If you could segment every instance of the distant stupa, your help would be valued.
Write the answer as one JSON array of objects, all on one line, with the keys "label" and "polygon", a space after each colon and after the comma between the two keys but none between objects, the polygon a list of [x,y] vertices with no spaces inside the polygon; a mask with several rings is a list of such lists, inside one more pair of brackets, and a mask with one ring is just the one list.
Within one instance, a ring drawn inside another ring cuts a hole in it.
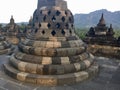
[{"label": "distant stupa", "polygon": [[17,37],[17,36],[20,31],[19,32],[19,27],[15,22],[13,16],[13,14],[10,19],[10,22],[6,25],[4,33],[6,37],[6,39],[12,43],[13,44],[18,44],[19,40]]},{"label": "distant stupa", "polygon": [[110,24],[110,28],[107,27],[105,21],[103,13],[102,13],[101,17],[99,21],[99,22],[96,27],[91,27],[88,32],[87,31],[86,38],[84,40],[86,43],[91,44],[98,44],[102,45],[100,44],[105,45],[113,45],[111,44],[116,45],[115,41],[117,41],[114,37],[114,32],[112,26],[112,24]]},{"label": "distant stupa", "polygon": [[60,0],[38,0],[38,6],[33,15],[33,21],[32,30],[31,34],[26,37],[25,41],[20,42],[18,46],[19,47],[19,51],[18,52],[13,54],[10,59],[8,64],[4,64],[5,72],[10,76],[18,80],[22,81],[36,84],[40,85],[51,86],[59,85],[70,84],[83,81],[89,78],[94,76],[98,71],[98,67],[99,66],[94,63],[94,56],[89,53],[86,51],[86,47],[82,40],[80,40],[76,34],[74,32],[74,21],[73,16],[71,12],[67,7],[67,5],[66,1]]}]

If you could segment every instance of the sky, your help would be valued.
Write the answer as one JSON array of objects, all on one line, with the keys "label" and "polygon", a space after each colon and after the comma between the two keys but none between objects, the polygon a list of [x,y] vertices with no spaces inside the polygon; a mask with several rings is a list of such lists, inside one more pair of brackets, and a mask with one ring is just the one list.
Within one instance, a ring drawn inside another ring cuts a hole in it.
[{"label": "sky", "polygon": [[[30,17],[32,16],[34,11],[37,7],[37,0],[0,0],[0,23],[9,23],[9,21],[11,17],[12,14],[15,20],[15,22],[25,22],[29,21]],[[119,3],[120,1],[118,0],[64,0],[67,1],[68,7],[73,13],[74,14],[83,13],[87,13],[97,10],[102,9],[106,9],[113,12],[115,11],[119,11],[120,9],[120,3]]]}]

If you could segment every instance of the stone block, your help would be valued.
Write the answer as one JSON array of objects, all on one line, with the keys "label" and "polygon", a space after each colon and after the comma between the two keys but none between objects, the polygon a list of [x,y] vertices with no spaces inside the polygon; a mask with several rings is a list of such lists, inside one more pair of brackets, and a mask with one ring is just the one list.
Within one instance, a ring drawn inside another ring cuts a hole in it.
[{"label": "stone block", "polygon": [[34,41],[31,40],[29,41],[24,45],[30,46],[33,46]]},{"label": "stone block", "polygon": [[42,60],[42,65],[45,65],[52,64],[52,58],[50,57],[43,57]]},{"label": "stone block", "polygon": [[48,23],[41,23],[41,27],[39,28],[44,29],[48,29],[48,25],[47,27]]},{"label": "stone block", "polygon": [[87,53],[83,53],[80,55],[79,56],[81,60],[82,61],[88,58],[89,58],[89,54]]},{"label": "stone block", "polygon": [[86,80],[89,76],[89,74],[87,72],[83,71],[75,73],[74,72],[75,77],[75,81],[78,82],[80,82]]},{"label": "stone block", "polygon": [[34,56],[30,55],[24,55],[21,61],[30,62],[32,62],[34,60]]},{"label": "stone block", "polygon": [[28,50],[30,54],[34,54],[34,47],[29,48]]},{"label": "stone block", "polygon": [[35,51],[35,55],[42,55],[41,48],[35,48],[34,53]]},{"label": "stone block", "polygon": [[53,42],[46,42],[46,48],[53,48],[54,46],[53,47]]},{"label": "stone block", "polygon": [[63,65],[59,67],[57,67],[57,73],[55,74],[60,75],[61,75],[65,73],[65,70]]},{"label": "stone block", "polygon": [[43,10],[42,13],[43,15],[47,15],[48,13],[48,11],[47,10]]},{"label": "stone block", "polygon": [[56,49],[48,49],[47,54],[47,56],[56,56],[57,54],[57,53]]},{"label": "stone block", "polygon": [[18,59],[17,61],[14,57],[15,56],[11,56],[9,62],[12,66],[18,69],[18,64],[20,63]]},{"label": "stone block", "polygon": [[61,15],[64,16],[66,16],[65,11],[61,11]]},{"label": "stone block", "polygon": [[[46,47],[46,41],[42,41],[37,43],[39,43],[39,46],[38,47]],[[36,47],[37,47],[37,46]]]},{"label": "stone block", "polygon": [[56,6],[53,6],[53,10],[61,10],[61,8]]},{"label": "stone block", "polygon": [[20,59],[24,59],[23,58],[25,54],[24,54],[20,52],[16,53],[15,56],[16,58],[22,60]]},{"label": "stone block", "polygon": [[61,58],[59,57],[52,57],[52,64],[61,64]]},{"label": "stone block", "polygon": [[74,63],[74,68],[75,66],[76,71],[80,71],[81,67],[80,63]]},{"label": "stone block", "polygon": [[33,47],[37,47],[41,45],[40,44],[39,42],[34,42],[33,45]]},{"label": "stone block", "polygon": [[61,48],[60,49],[56,49],[57,55],[58,56],[66,56],[67,54],[67,49]]},{"label": "stone block", "polygon": [[44,75],[43,71],[44,73],[43,69],[44,71],[43,66],[44,65],[38,65],[37,68],[36,72],[41,75]]},{"label": "stone block", "polygon": [[25,82],[36,84],[37,80],[37,76],[33,74],[30,74],[26,76]]},{"label": "stone block", "polygon": [[75,56],[69,56],[69,59],[70,63],[76,63],[81,61],[79,57],[79,55]]},{"label": "stone block", "polygon": [[18,71],[17,71],[8,64],[4,64],[3,66],[4,66],[5,73],[7,74],[11,77],[15,79],[17,79],[17,75]]},{"label": "stone block", "polygon": [[61,64],[70,64],[69,58],[67,57],[61,57]]},{"label": "stone block", "polygon": [[32,73],[38,73],[36,72],[37,70],[37,64],[28,63],[25,67],[25,72]]},{"label": "stone block", "polygon": [[79,63],[81,67],[80,69],[81,71],[86,69],[86,64],[83,62],[79,62]]},{"label": "stone block", "polygon": [[49,76],[41,76],[43,77],[39,77],[37,80],[37,84],[39,85],[48,86],[56,86],[57,84],[57,79],[55,77]]},{"label": "stone block", "polygon": [[74,65],[72,64],[67,64],[69,65],[64,65],[65,73],[72,73],[76,71],[76,69]]},{"label": "stone block", "polygon": [[48,75],[56,75],[57,73],[57,71],[58,67],[62,67],[58,65],[50,65],[46,68],[48,68]]},{"label": "stone block", "polygon": [[53,42],[53,47],[56,48],[62,47],[61,42]]},{"label": "stone block", "polygon": [[19,62],[18,65],[18,70],[25,72],[26,71],[26,67],[28,64],[24,62]]},{"label": "stone block", "polygon": [[73,74],[68,74],[66,75],[62,75],[58,76],[58,85],[71,84],[76,82],[75,77],[75,75]]},{"label": "stone block", "polygon": [[70,47],[70,44],[67,42],[61,42],[61,44],[63,48],[68,47]]},{"label": "stone block", "polygon": [[17,73],[17,79],[21,81],[25,81],[26,80],[26,76],[29,74],[22,72],[21,73]]},{"label": "stone block", "polygon": [[84,60],[83,62],[85,63],[87,69],[91,64],[92,63],[88,60]]}]

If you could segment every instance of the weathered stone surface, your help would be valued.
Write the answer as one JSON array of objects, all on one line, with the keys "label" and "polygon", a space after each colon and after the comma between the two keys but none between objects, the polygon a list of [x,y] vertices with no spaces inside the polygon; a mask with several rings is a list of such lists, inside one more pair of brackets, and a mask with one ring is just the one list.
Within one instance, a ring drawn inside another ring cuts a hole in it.
[{"label": "weathered stone surface", "polygon": [[19,40],[17,37],[18,33],[20,33],[19,27],[14,21],[13,15],[12,17],[11,15],[10,23],[7,24],[5,28],[5,31],[3,32],[2,33],[7,37],[5,38],[13,44],[18,44]]},{"label": "weathered stone surface", "polygon": [[[25,73],[21,73],[9,65],[4,64],[5,70],[8,74],[9,72],[9,75],[13,76],[13,78],[17,79],[21,81],[27,82],[35,84],[38,84],[46,86],[51,86],[60,85],[69,84],[73,83],[80,82],[88,78],[89,76],[89,72],[96,74],[93,72],[98,72],[98,67],[95,66],[97,65],[94,65],[85,71],[78,72],[70,74],[58,75],[52,75],[54,76],[48,75],[41,75],[33,74]],[[17,74],[17,77],[14,76],[16,76]],[[97,68],[94,68],[95,67]]]},{"label": "weathered stone surface", "polygon": [[3,54],[10,54],[8,53],[12,52],[12,47],[11,43],[9,43],[6,39],[6,38],[1,35],[0,36],[0,55]]},{"label": "weathered stone surface", "polygon": [[[53,87],[38,85],[34,85],[30,83],[27,83],[15,80],[16,79],[13,79],[4,73],[2,68],[4,63],[6,63],[10,60],[8,60],[8,56],[4,55],[0,55],[0,90],[36,90],[34,89],[39,90],[54,90],[52,89],[57,90],[108,90],[106,89],[113,90],[119,90],[120,86],[119,83],[120,85],[120,71],[119,73],[120,69],[120,61],[118,59],[112,58],[99,57],[95,57],[96,61],[97,61],[96,64],[97,62],[100,66],[100,69],[99,74],[94,77],[93,78],[88,80],[81,83],[78,82],[78,83],[66,85],[66,84],[58,86],[53,86]],[[93,74],[92,75],[93,77]]]},{"label": "weathered stone surface", "polygon": [[118,58],[119,60],[120,56],[119,53],[120,55],[120,48],[118,47],[113,46],[99,45],[88,45],[88,46],[87,50],[93,54],[96,55],[100,56],[111,57]]},{"label": "weathered stone surface", "polygon": [[32,30],[30,34],[26,36],[26,39],[18,44],[19,51],[11,56],[8,64],[4,64],[4,67],[7,74],[18,80],[31,83],[38,84],[38,85],[51,86],[69,84],[80,82],[87,79],[92,73],[93,77],[98,71],[98,68],[92,68],[95,66],[94,63],[94,59],[91,54],[87,52],[86,46],[78,37],[74,32],[74,21],[73,16],[70,10],[67,9],[67,6],[65,1],[61,0],[50,0],[52,1],[46,0],[38,0],[38,7],[35,11],[33,16],[32,25]]},{"label": "weathered stone surface", "polygon": [[91,44],[106,45],[115,46],[119,46],[119,37],[118,39],[114,37],[114,32],[112,26],[112,24],[110,24],[110,28],[107,27],[105,23],[105,21],[102,13],[101,20],[100,18],[99,22],[96,27],[91,27],[89,31],[87,32],[86,37],[84,40],[87,44]]},{"label": "weathered stone surface", "polygon": [[7,35],[6,39],[13,44],[17,45],[19,43],[19,39],[15,36],[10,37],[8,36]]}]

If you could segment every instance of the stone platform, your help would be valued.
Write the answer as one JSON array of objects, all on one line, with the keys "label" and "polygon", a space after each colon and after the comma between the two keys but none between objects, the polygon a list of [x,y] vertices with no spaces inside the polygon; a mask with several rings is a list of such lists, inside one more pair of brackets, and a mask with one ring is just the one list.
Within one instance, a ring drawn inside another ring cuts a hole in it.
[{"label": "stone platform", "polygon": [[[31,83],[39,85],[48,86],[52,86],[68,84],[73,83],[81,82],[95,75],[98,71],[98,66],[95,62],[94,60],[94,56],[87,52],[86,53],[86,49],[82,41],[81,40],[77,41],[78,40],[70,41],[54,42],[48,41],[49,42],[43,41],[37,41],[31,42],[31,40],[27,39],[26,40],[18,45],[19,49],[24,52],[21,52],[19,51],[12,55],[10,59],[8,64],[4,64],[4,68],[6,73],[10,76],[20,81]],[[44,47],[43,48],[39,47],[33,47],[38,45],[36,44],[36,42],[40,46]],[[49,47],[60,47],[58,48],[47,48]],[[65,48],[66,46],[66,44],[71,46],[67,46],[67,48]],[[30,54],[32,53],[33,55]]]},{"label": "stone platform", "polygon": [[9,40],[8,42],[5,37],[1,35],[0,36],[0,55],[3,54],[7,54],[11,53],[14,48],[12,46],[10,42],[9,44]]},{"label": "stone platform", "polygon": [[6,36],[6,39],[14,45],[17,45],[19,43],[19,39],[15,36]]},{"label": "stone platform", "polygon": [[99,74],[95,77],[89,80],[85,81],[84,82],[70,85],[66,85],[66,84],[61,86],[49,87],[40,86],[26,83],[18,81],[6,75],[3,70],[3,64],[7,63],[8,61],[9,56],[1,55],[0,58],[0,90],[120,90],[120,60],[115,59],[111,59],[102,57],[95,57],[97,64],[100,65],[100,70]]},{"label": "stone platform", "polygon": [[89,44],[87,50],[88,48],[88,51],[94,55],[107,57],[113,58],[111,57],[116,58],[120,59],[120,47],[111,46],[105,45],[96,45],[98,44],[94,45]]}]

